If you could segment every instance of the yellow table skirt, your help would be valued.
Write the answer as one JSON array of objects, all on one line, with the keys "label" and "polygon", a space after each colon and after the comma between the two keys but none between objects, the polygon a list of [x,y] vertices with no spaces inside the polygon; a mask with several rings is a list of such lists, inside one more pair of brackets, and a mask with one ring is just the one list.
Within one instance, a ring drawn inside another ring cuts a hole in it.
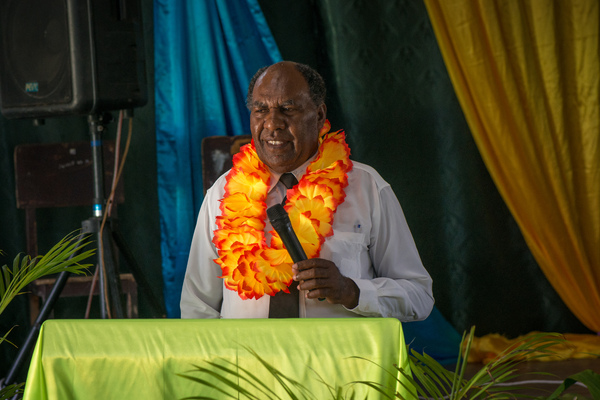
[{"label": "yellow table skirt", "polygon": [[407,362],[401,323],[394,319],[368,318],[349,319],[310,319],[276,320],[259,319],[235,320],[177,320],[173,319],[133,320],[49,320],[44,323],[34,352],[25,387],[25,400],[67,399],[179,399],[192,396],[204,396],[217,399],[226,397],[218,391],[177,375],[188,373],[225,388],[216,378],[192,372],[194,365],[207,367],[209,361],[225,365],[225,359],[253,373],[272,390],[284,398],[289,398],[275,379],[247,349],[251,349],[286,376],[303,384],[314,399],[326,399],[332,397],[327,386],[343,386],[345,390],[355,390],[361,400],[368,394],[370,400],[383,397],[365,385],[347,385],[354,381],[369,381],[383,385],[392,397],[395,390],[405,391],[395,378],[401,379],[394,365],[406,366]]}]

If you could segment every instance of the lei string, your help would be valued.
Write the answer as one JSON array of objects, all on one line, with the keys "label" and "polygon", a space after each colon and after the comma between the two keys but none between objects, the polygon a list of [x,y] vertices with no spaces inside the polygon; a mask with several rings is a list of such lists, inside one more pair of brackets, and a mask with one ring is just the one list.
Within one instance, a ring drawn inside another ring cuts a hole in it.
[{"label": "lei string", "polygon": [[[270,177],[269,168],[259,159],[253,141],[241,148],[239,153],[233,157],[233,166],[226,178],[224,198],[220,200],[221,215],[216,218],[217,228],[214,232],[213,242],[218,250],[219,258],[213,260],[221,267],[223,280],[226,288],[237,292],[242,299],[257,299],[266,294],[273,295],[280,291],[289,292],[288,286],[292,283],[292,266],[293,262],[276,231],[272,229],[270,245],[267,245],[264,232],[266,216],[266,200]],[[349,158],[350,150],[345,141],[345,134],[343,129],[329,134],[330,124],[327,120],[319,134],[319,145],[318,156],[308,166],[305,174],[296,186],[287,191],[287,200],[284,207],[288,213],[293,228],[308,258],[318,257],[325,238],[333,234],[332,225],[335,212],[345,198],[344,190],[348,183],[347,173],[353,168]]]}]

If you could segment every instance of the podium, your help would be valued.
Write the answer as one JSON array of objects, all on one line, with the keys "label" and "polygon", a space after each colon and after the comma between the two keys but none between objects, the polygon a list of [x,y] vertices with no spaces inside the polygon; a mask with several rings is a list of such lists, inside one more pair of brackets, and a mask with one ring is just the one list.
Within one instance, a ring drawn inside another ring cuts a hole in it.
[{"label": "podium", "polygon": [[328,385],[355,392],[358,398],[380,399],[384,396],[366,385],[350,383],[357,381],[367,381],[382,385],[391,398],[397,390],[408,398],[407,391],[395,378],[410,386],[393,366],[408,366],[401,323],[397,319],[371,318],[345,319],[260,319],[226,320],[126,319],[118,320],[48,320],[42,326],[26,380],[24,400],[66,399],[141,399],[145,400],[174,399],[197,396],[219,399],[227,397],[217,390],[185,378],[181,374],[202,378],[226,390],[224,385],[208,374],[200,374],[193,366],[210,367],[209,362],[242,368],[251,372],[282,398],[289,398],[277,381],[249,350],[250,349],[287,377],[303,384],[314,399],[332,398]]}]

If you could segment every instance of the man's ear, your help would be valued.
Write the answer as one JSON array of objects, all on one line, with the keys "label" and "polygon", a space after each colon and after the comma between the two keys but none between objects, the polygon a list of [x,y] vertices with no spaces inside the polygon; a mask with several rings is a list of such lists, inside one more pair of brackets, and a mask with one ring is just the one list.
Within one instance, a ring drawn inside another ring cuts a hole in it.
[{"label": "man's ear", "polygon": [[324,124],[326,120],[327,108],[325,104],[324,103],[317,107],[318,127],[319,131],[320,131]]}]

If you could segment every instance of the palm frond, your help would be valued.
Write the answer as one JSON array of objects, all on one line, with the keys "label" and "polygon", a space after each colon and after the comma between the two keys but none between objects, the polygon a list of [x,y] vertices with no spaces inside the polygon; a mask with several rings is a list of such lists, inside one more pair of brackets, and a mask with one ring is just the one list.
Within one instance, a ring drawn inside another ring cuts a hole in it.
[{"label": "palm frond", "polygon": [[526,389],[526,385],[508,387],[500,385],[522,376],[517,367],[522,363],[556,354],[553,347],[565,344],[564,336],[556,333],[537,333],[524,337],[521,341],[502,352],[468,379],[465,378],[466,368],[468,357],[474,336],[475,326],[467,333],[463,334],[458,361],[453,373],[426,354],[411,350],[409,358],[409,365],[418,392],[421,397],[428,398],[454,400],[467,398],[471,399],[500,397],[508,398],[531,397],[517,394],[519,390]]},{"label": "palm frond", "polygon": [[[267,399],[271,400],[275,398],[270,391],[270,390],[262,381],[247,370],[238,366],[233,362],[222,359],[224,363],[233,367],[233,368],[210,361],[206,361],[210,368],[193,365],[196,369],[190,372],[197,372],[206,374],[214,378],[233,390],[243,394],[251,399]],[[240,381],[245,383],[259,392],[264,396],[259,397],[255,395],[239,383]],[[189,375],[179,375],[185,378],[194,380],[200,383],[200,378],[196,378]],[[205,386],[213,387],[210,384]],[[228,378],[228,376],[232,377],[235,379]]]},{"label": "palm frond", "polygon": [[423,386],[427,392],[427,396],[434,396],[435,399],[439,399],[449,397],[451,392],[451,388],[454,382],[455,375],[437,362],[431,357],[426,354],[421,354],[413,349],[411,351],[412,362],[410,364],[410,369],[418,383],[415,383],[416,387]]},{"label": "palm frond", "polygon": [[382,384],[370,381],[354,381],[350,383],[351,385],[358,384],[364,385],[369,387],[380,394],[382,396],[388,399],[394,399],[394,397],[390,396],[383,385]]},{"label": "palm frond", "polygon": [[[317,378],[318,382],[325,386],[329,392],[332,400],[345,400],[347,396],[344,396],[344,392],[343,388],[338,386],[336,387],[330,384],[313,368],[309,367],[310,370],[314,373]],[[354,392],[350,392],[350,397],[346,400],[354,400],[356,396]]]},{"label": "palm frond", "polygon": [[15,395],[24,393],[22,389],[24,385],[24,383],[20,383],[18,384],[12,384],[0,389],[0,400],[10,399],[14,397]]},{"label": "palm frond", "polygon": [[298,400],[300,399],[296,394],[293,389],[294,387],[298,389],[300,393],[302,393],[304,398],[308,398],[306,396],[310,396],[310,392],[305,386],[298,382],[286,376],[274,367],[261,357],[253,350],[246,347],[246,348],[263,366],[278,382],[282,388],[286,391],[292,400]]},{"label": "palm frond", "polygon": [[[566,344],[564,337],[556,333],[537,333],[526,336],[517,343],[501,353],[468,379],[466,365],[474,336],[475,326],[467,333],[463,334],[457,364],[453,372],[425,353],[420,353],[407,347],[408,363],[406,367],[393,366],[394,370],[389,370],[368,359],[361,357],[349,357],[375,364],[394,379],[396,387],[406,391],[407,400],[422,399],[450,400],[473,399],[505,399],[532,398],[532,396],[518,393],[524,389],[531,389],[524,384],[520,385],[515,379],[524,376],[518,368],[521,363],[556,354],[552,347]],[[207,362],[209,367],[195,367],[198,372],[206,373],[215,380],[179,375],[224,393],[224,389],[217,381],[238,393],[226,393],[234,398],[282,400],[275,392],[264,384],[262,380],[247,370],[230,361],[224,360],[226,366],[213,362]],[[405,395],[396,391],[390,396],[390,388],[381,383],[363,380],[353,381],[343,386],[353,389],[344,391],[342,386],[333,386],[314,371],[319,382],[325,386],[333,400],[355,399],[354,385],[364,385],[377,394],[378,398],[395,399],[405,399]],[[277,370],[254,351],[245,348],[254,356],[285,391],[286,399],[314,399],[306,387]],[[587,370],[567,378],[548,399],[555,400],[569,387],[579,381],[586,385],[595,400],[600,400],[600,374]],[[261,392],[257,395],[248,391],[247,387]],[[234,379],[222,377],[223,373],[231,375]],[[186,399],[205,399],[208,397],[189,397]]]},{"label": "palm frond", "polygon": [[[240,386],[231,380],[227,379],[222,375],[209,369],[197,366],[195,366],[198,372],[202,372],[217,379],[221,383],[226,387],[231,388],[242,394],[246,394],[245,389]],[[216,390],[222,394],[230,398],[237,399],[238,397],[226,391],[223,387],[223,385],[216,384],[208,380],[190,375],[182,374],[177,374],[180,376],[198,383],[202,384],[202,385]],[[252,396],[247,396],[251,399],[257,399],[256,397]],[[197,397],[187,397],[186,399],[199,398]]]},{"label": "palm frond", "polygon": [[590,370],[585,370],[568,377],[563,382],[547,399],[552,400],[557,399],[564,391],[577,382],[583,383],[588,389],[594,400],[600,399],[600,374],[597,373]]},{"label": "palm frond", "polygon": [[[223,385],[218,385],[206,379],[187,374],[179,374],[179,376],[196,382],[216,390],[226,395],[235,398],[239,396],[253,400],[283,400],[276,393],[274,389],[269,387],[264,383],[264,379],[257,376],[248,370],[237,365],[233,362],[221,358],[222,364],[210,361],[205,361],[208,367],[194,365],[195,370],[189,372],[205,374],[221,383]],[[246,348],[261,364],[277,382],[287,395],[286,399],[297,400],[314,398],[306,387],[300,383],[286,376],[263,359],[253,350]],[[237,393],[233,395],[225,390],[226,387]]]},{"label": "palm frond", "polygon": [[17,295],[22,294],[25,287],[35,280],[48,275],[59,273],[65,271],[77,274],[82,274],[91,264],[80,264],[80,262],[89,257],[94,253],[94,249],[83,251],[81,250],[90,243],[84,241],[87,238],[82,235],[76,236],[73,233],[68,235],[51,248],[47,254],[33,258],[29,256],[16,255],[11,268],[6,265],[1,267],[0,286],[0,315],[7,306]]},{"label": "palm frond", "polygon": [[6,342],[14,346],[14,347],[18,347],[13,343],[11,342],[7,339],[6,339],[7,337],[10,333],[14,327],[11,327],[7,333],[4,336],[0,337],[0,345],[2,342]]}]

